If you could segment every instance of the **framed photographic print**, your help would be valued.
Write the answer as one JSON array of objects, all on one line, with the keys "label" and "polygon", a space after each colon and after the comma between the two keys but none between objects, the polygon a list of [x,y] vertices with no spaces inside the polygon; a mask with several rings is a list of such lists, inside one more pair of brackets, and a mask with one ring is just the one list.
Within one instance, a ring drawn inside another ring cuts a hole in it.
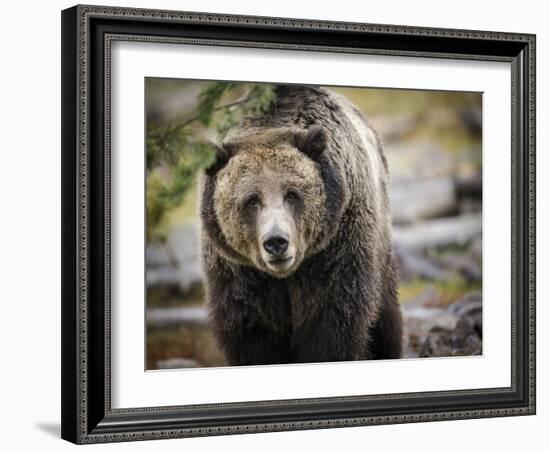
[{"label": "framed photographic print", "polygon": [[535,414],[535,35],[89,6],[76,6],[62,12],[62,437],[76,443],[88,443]]}]

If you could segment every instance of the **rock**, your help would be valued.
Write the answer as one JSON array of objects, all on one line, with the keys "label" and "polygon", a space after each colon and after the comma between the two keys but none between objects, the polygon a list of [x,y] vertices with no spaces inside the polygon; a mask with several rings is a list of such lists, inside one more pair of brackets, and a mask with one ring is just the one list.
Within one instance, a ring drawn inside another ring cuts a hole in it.
[{"label": "rock", "polygon": [[481,355],[481,341],[476,334],[469,334],[462,338],[459,337],[451,331],[442,329],[434,329],[426,339],[423,344],[419,353],[419,357],[434,357],[457,356],[464,356]]},{"label": "rock", "polygon": [[478,351],[481,352],[481,338],[477,331],[475,330],[473,322],[465,318],[460,318],[452,335],[452,342],[453,344],[452,355],[463,355],[461,356],[471,355]]},{"label": "rock", "polygon": [[419,353],[419,357],[434,357],[449,356],[453,353],[451,331],[445,328],[438,327],[434,327],[424,341]]},{"label": "rock", "polygon": [[480,339],[482,338],[482,299],[480,291],[475,293],[467,294],[452,305],[449,308],[453,314],[459,317],[459,323],[462,321],[466,322],[470,328],[476,332]]},{"label": "rock", "polygon": [[466,320],[460,320],[454,330],[450,330],[437,327],[433,328],[430,333],[426,338],[419,352],[419,357],[465,356],[481,354],[481,339]]},{"label": "rock", "polygon": [[455,318],[455,325],[451,327],[439,324],[435,324],[429,331],[419,350],[419,357],[456,356],[481,355],[482,351],[482,311],[481,294],[477,292],[466,295],[458,300],[455,304],[451,305],[446,309],[449,315]]},{"label": "rock", "polygon": [[409,332],[404,333],[403,347],[404,351],[403,354],[403,358],[417,358],[421,347],[422,342],[421,338],[416,333]]},{"label": "rock", "polygon": [[464,295],[454,302],[453,304],[449,305],[449,310],[454,314],[460,316],[464,315],[470,308],[478,307],[481,308],[482,306],[482,296],[480,291],[474,291],[476,292],[471,292]]},{"label": "rock", "polygon": [[439,328],[452,330],[456,326],[457,320],[457,316],[449,312],[448,308],[415,306],[405,306],[403,309],[403,315],[405,332],[409,337],[409,342],[406,344],[412,347],[409,350],[418,352],[422,343],[434,327]]}]

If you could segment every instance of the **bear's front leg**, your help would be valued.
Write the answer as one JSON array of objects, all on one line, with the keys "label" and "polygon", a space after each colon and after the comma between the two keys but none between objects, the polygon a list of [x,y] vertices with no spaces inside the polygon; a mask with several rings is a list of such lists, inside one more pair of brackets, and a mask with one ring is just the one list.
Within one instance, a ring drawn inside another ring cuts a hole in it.
[{"label": "bear's front leg", "polygon": [[309,317],[294,330],[292,346],[293,361],[297,363],[308,362],[321,362],[344,361],[363,360],[372,358],[369,349],[369,327],[362,311],[345,310],[334,304],[326,304]]},{"label": "bear's front leg", "polygon": [[367,286],[372,286],[372,276],[365,271],[365,266],[354,261],[329,265],[326,273],[319,271],[314,264],[300,278],[298,288],[299,296],[293,297],[292,302],[294,327],[291,348],[294,362],[322,362],[364,360],[373,358],[371,343],[373,326],[378,321],[380,300],[377,296],[377,289],[368,289]]},{"label": "bear's front leg", "polygon": [[289,350],[289,341],[288,337],[269,329],[260,323],[253,325],[246,325],[242,323],[236,326],[222,328],[216,333],[218,341],[223,349],[227,361],[229,365],[253,365],[282,364],[291,362]]},{"label": "bear's front leg", "polygon": [[209,299],[211,324],[218,343],[230,365],[282,364],[291,362],[290,347],[290,318],[289,303],[284,292],[278,284],[257,274],[251,269],[236,269],[230,273],[218,268],[217,272],[208,273],[210,288],[208,295]]}]

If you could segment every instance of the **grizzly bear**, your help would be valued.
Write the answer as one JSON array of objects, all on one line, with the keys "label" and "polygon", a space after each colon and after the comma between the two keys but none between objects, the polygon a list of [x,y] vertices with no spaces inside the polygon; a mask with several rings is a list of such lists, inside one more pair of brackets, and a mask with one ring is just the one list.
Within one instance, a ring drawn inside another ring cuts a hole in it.
[{"label": "grizzly bear", "polygon": [[260,117],[248,118],[218,145],[215,163],[205,171],[201,185],[201,246],[212,329],[229,365],[244,365],[342,361],[396,358],[401,357],[402,319],[396,291],[396,274],[393,263],[387,164],[379,139],[359,110],[342,96],[320,87],[279,85],[275,89],[276,99],[268,112]]}]

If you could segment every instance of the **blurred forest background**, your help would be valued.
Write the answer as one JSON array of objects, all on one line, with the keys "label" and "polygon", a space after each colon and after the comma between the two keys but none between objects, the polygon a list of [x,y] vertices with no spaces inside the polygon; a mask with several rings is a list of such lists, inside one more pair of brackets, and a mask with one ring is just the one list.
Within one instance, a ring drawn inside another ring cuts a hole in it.
[{"label": "blurred forest background", "polygon": [[[394,247],[400,276],[399,297],[405,321],[404,354],[405,358],[478,355],[482,352],[482,218],[482,95],[478,93],[359,88],[327,87],[347,97],[364,113],[381,136],[390,168]],[[217,141],[246,114],[260,114],[269,107],[274,98],[272,85],[230,82],[215,82],[149,78],[146,82],[147,158],[147,241],[146,264],[147,306],[146,360],[147,369],[167,369],[193,367],[222,366],[226,364],[208,327],[198,239],[198,174],[213,161],[213,152],[207,141]]]}]

